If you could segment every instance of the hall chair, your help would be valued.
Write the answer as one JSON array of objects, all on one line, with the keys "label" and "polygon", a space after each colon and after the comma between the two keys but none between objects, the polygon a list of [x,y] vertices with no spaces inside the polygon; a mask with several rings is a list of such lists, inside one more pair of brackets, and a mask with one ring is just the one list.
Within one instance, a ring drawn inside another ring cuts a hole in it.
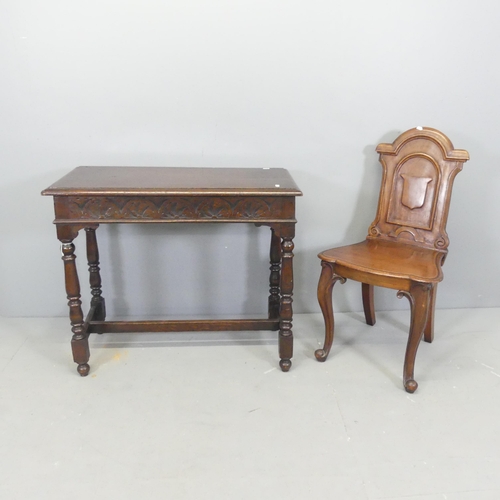
[{"label": "hall chair", "polygon": [[367,237],[363,242],[327,250],[319,254],[322,268],[318,286],[318,299],[325,322],[325,339],[323,348],[315,351],[317,361],[325,361],[330,351],[334,336],[334,321],[332,301],[333,286],[338,280],[342,283],[349,279],[361,282],[363,308],[367,325],[375,325],[374,294],[374,285],[397,290],[397,298],[408,297],[411,309],[411,322],[404,362],[403,380],[406,391],[412,393],[419,387],[414,378],[414,366],[417,350],[422,337],[428,342],[432,342],[435,304],[437,284],[443,279],[442,267],[448,251],[449,238],[445,230],[454,178],[469,158],[468,152],[454,148],[450,140],[438,130],[425,127],[418,127],[402,133],[392,144],[379,144],[377,149],[383,169],[383,176],[376,218],[369,228]]}]

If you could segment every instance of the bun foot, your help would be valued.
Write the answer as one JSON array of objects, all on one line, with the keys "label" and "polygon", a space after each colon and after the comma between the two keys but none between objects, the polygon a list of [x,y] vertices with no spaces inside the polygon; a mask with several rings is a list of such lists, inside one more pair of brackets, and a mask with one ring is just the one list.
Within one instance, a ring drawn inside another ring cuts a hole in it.
[{"label": "bun foot", "polygon": [[418,384],[415,380],[411,379],[410,379],[405,382],[405,388],[406,392],[410,393],[414,393],[418,387]]},{"label": "bun foot", "polygon": [[279,363],[282,371],[284,372],[288,372],[290,370],[291,366],[291,360],[287,359],[281,359]]},{"label": "bun foot", "polygon": [[79,364],[77,368],[78,373],[83,377],[87,376],[89,373],[90,368],[89,364],[85,363],[83,364]]},{"label": "bun foot", "polygon": [[328,353],[323,349],[319,349],[315,351],[315,356],[318,361],[323,362],[327,359]]}]

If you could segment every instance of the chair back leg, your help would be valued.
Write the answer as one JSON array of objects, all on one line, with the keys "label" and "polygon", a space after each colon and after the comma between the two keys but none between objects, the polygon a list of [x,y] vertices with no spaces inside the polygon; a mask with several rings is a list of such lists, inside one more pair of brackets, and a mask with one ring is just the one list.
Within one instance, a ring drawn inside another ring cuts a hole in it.
[{"label": "chair back leg", "polygon": [[362,283],[362,296],[363,306],[366,322],[368,325],[373,326],[376,321],[374,303],[374,286],[369,284]]},{"label": "chair back leg", "polygon": [[437,284],[434,284],[431,289],[430,294],[430,300],[426,325],[424,331],[424,340],[429,343],[433,342],[434,338],[434,326],[435,308],[437,289]]}]

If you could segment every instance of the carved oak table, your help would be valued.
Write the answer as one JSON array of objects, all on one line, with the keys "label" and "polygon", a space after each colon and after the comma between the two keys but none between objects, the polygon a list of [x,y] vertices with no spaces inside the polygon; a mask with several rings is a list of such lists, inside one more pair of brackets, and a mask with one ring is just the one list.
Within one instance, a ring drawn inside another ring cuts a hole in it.
[{"label": "carved oak table", "polygon": [[[71,342],[73,357],[81,376],[88,375],[90,354],[88,338],[91,333],[247,330],[279,330],[279,353],[281,370],[290,370],[293,351],[292,317],[293,267],[293,240],[295,232],[295,197],[302,194],[287,171],[283,169],[228,168],[124,167],[78,167],[42,192],[54,197],[55,217],[58,238],[61,242],[70,320],[73,334]],[[252,223],[271,227],[270,262],[270,286],[267,318],[257,319],[199,320],[106,321],[105,302],[102,295],[96,229],[102,223]],[[92,297],[88,314],[83,316],[79,279],[75,263],[76,256],[73,241],[83,228],[86,234],[86,246]]]}]

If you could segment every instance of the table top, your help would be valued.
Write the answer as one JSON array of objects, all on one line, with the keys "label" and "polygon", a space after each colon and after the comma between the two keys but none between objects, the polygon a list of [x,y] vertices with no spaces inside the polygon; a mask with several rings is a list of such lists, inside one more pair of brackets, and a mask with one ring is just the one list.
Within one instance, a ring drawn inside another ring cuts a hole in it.
[{"label": "table top", "polygon": [[84,166],[76,168],[43,191],[41,195],[62,196],[103,195],[137,195],[141,196],[166,195],[194,195],[205,196],[210,195],[301,196],[301,192],[286,169],[278,168],[203,168],[181,167],[91,167]]}]

